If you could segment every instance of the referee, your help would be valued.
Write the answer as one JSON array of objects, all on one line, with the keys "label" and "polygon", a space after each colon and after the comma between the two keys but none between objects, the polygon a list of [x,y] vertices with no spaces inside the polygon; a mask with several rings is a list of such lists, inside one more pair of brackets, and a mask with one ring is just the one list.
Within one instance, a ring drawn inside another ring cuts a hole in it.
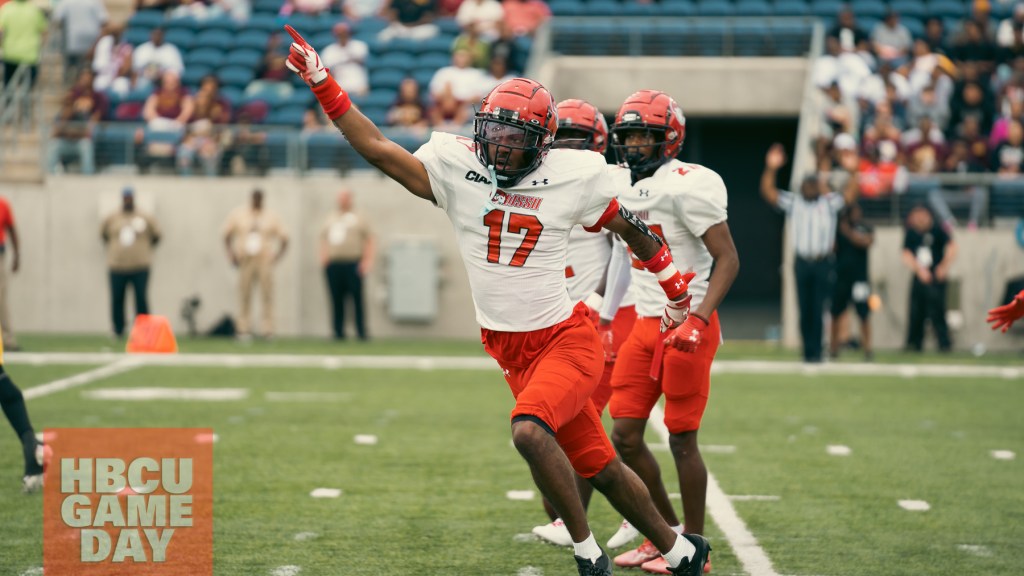
[{"label": "referee", "polygon": [[769,148],[765,160],[765,166],[760,185],[761,193],[766,202],[784,212],[790,222],[792,243],[795,253],[794,271],[800,315],[800,329],[803,342],[803,357],[805,362],[817,363],[822,361],[822,344],[824,305],[831,292],[831,282],[834,271],[834,251],[838,214],[843,207],[856,199],[857,187],[856,171],[858,160],[856,151],[842,151],[841,164],[851,175],[842,195],[826,189],[823,177],[816,174],[804,178],[799,195],[779,190],[775,184],[777,172],[787,161],[783,146],[777,143]]}]

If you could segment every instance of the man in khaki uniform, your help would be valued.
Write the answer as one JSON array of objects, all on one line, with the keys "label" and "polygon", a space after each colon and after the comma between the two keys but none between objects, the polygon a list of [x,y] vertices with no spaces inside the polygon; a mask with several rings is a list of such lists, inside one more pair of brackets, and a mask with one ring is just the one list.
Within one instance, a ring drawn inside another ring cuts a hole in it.
[{"label": "man in khaki uniform", "polygon": [[147,288],[153,252],[161,237],[160,229],[152,216],[135,210],[133,188],[125,187],[122,192],[122,209],[106,218],[101,227],[101,237],[107,247],[107,259],[111,291],[111,304],[114,335],[119,338],[123,336],[125,325],[125,298],[127,287],[131,284],[135,299],[135,314],[148,314]]},{"label": "man in khaki uniform", "polygon": [[251,295],[254,286],[258,281],[262,298],[262,335],[269,338],[273,335],[273,289],[272,274],[273,266],[284,254],[288,244],[288,237],[278,216],[263,209],[263,192],[256,188],[252,193],[250,205],[237,208],[230,214],[224,227],[224,240],[230,262],[239,269],[240,314],[236,321],[239,339],[250,338],[250,323]]},{"label": "man in khaki uniform", "polygon": [[323,227],[320,237],[320,257],[327,281],[332,305],[332,323],[335,339],[344,340],[345,299],[351,299],[354,310],[356,330],[360,340],[368,340],[365,325],[362,280],[372,268],[374,257],[374,238],[364,217],[353,211],[351,192],[347,189],[340,192],[338,198],[338,209],[330,214]]},{"label": "man in khaki uniform", "polygon": [[10,319],[7,299],[8,295],[8,283],[6,261],[8,246],[7,235],[10,239],[9,245],[12,250],[11,259],[11,274],[15,273],[19,270],[20,248],[13,213],[6,198],[0,197],[0,334],[2,334],[2,343],[10,352],[19,350],[14,334],[10,329]]}]

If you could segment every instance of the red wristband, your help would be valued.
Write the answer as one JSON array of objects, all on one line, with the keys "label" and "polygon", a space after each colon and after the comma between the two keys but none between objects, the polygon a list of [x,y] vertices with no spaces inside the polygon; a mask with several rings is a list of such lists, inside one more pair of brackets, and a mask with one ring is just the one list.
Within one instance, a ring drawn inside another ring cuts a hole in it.
[{"label": "red wristband", "polygon": [[657,252],[651,259],[641,262],[645,269],[655,274],[663,270],[673,262],[671,254],[668,249],[667,245],[663,244]]},{"label": "red wristband", "polygon": [[332,76],[328,74],[327,78],[321,83],[311,87],[313,92],[329,119],[333,121],[345,114],[351,108],[351,101],[348,95],[338,84]]},{"label": "red wristband", "polygon": [[688,284],[681,273],[677,271],[667,280],[659,280],[659,283],[665,292],[669,299],[674,300],[685,294],[688,289]]}]

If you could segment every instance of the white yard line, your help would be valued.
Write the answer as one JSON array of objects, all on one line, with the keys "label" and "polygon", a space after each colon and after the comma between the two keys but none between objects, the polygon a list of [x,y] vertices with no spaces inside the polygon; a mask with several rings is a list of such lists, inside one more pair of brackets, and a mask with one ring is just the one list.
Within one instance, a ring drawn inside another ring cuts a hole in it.
[{"label": "white yard line", "polygon": [[[706,502],[708,511],[726,538],[748,576],[779,576],[766,553],[738,515],[729,498],[722,489],[713,475],[709,470]],[[656,404],[650,414],[649,422],[666,445],[670,435],[664,424],[664,414],[660,406]]]},{"label": "white yard line", "polygon": [[[485,370],[498,369],[497,363],[486,357],[404,356],[344,356],[289,354],[214,354],[127,355],[120,353],[25,353],[18,352],[5,354],[7,364],[22,364],[39,365],[112,363],[129,359],[139,365],[201,367],[283,367],[337,369],[344,368],[438,370]],[[712,371],[717,374],[793,374],[809,376],[828,375],[923,377],[1024,379],[1024,370],[1008,366],[897,364],[862,364],[846,363],[807,365],[799,362],[747,360],[724,360],[713,363]]]},{"label": "white yard line", "polygon": [[122,356],[121,358],[109,364],[88,371],[23,390],[24,399],[31,400],[58,392],[86,385],[90,383],[132,370],[141,364],[134,358]]}]

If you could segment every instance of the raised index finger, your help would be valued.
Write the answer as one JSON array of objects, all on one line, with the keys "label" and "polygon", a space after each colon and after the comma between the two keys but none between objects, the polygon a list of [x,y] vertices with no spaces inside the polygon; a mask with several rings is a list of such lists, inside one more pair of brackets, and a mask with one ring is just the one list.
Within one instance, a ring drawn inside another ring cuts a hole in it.
[{"label": "raised index finger", "polygon": [[286,24],[284,27],[286,31],[290,34],[295,41],[301,45],[309,45],[307,41],[292,27]]}]

